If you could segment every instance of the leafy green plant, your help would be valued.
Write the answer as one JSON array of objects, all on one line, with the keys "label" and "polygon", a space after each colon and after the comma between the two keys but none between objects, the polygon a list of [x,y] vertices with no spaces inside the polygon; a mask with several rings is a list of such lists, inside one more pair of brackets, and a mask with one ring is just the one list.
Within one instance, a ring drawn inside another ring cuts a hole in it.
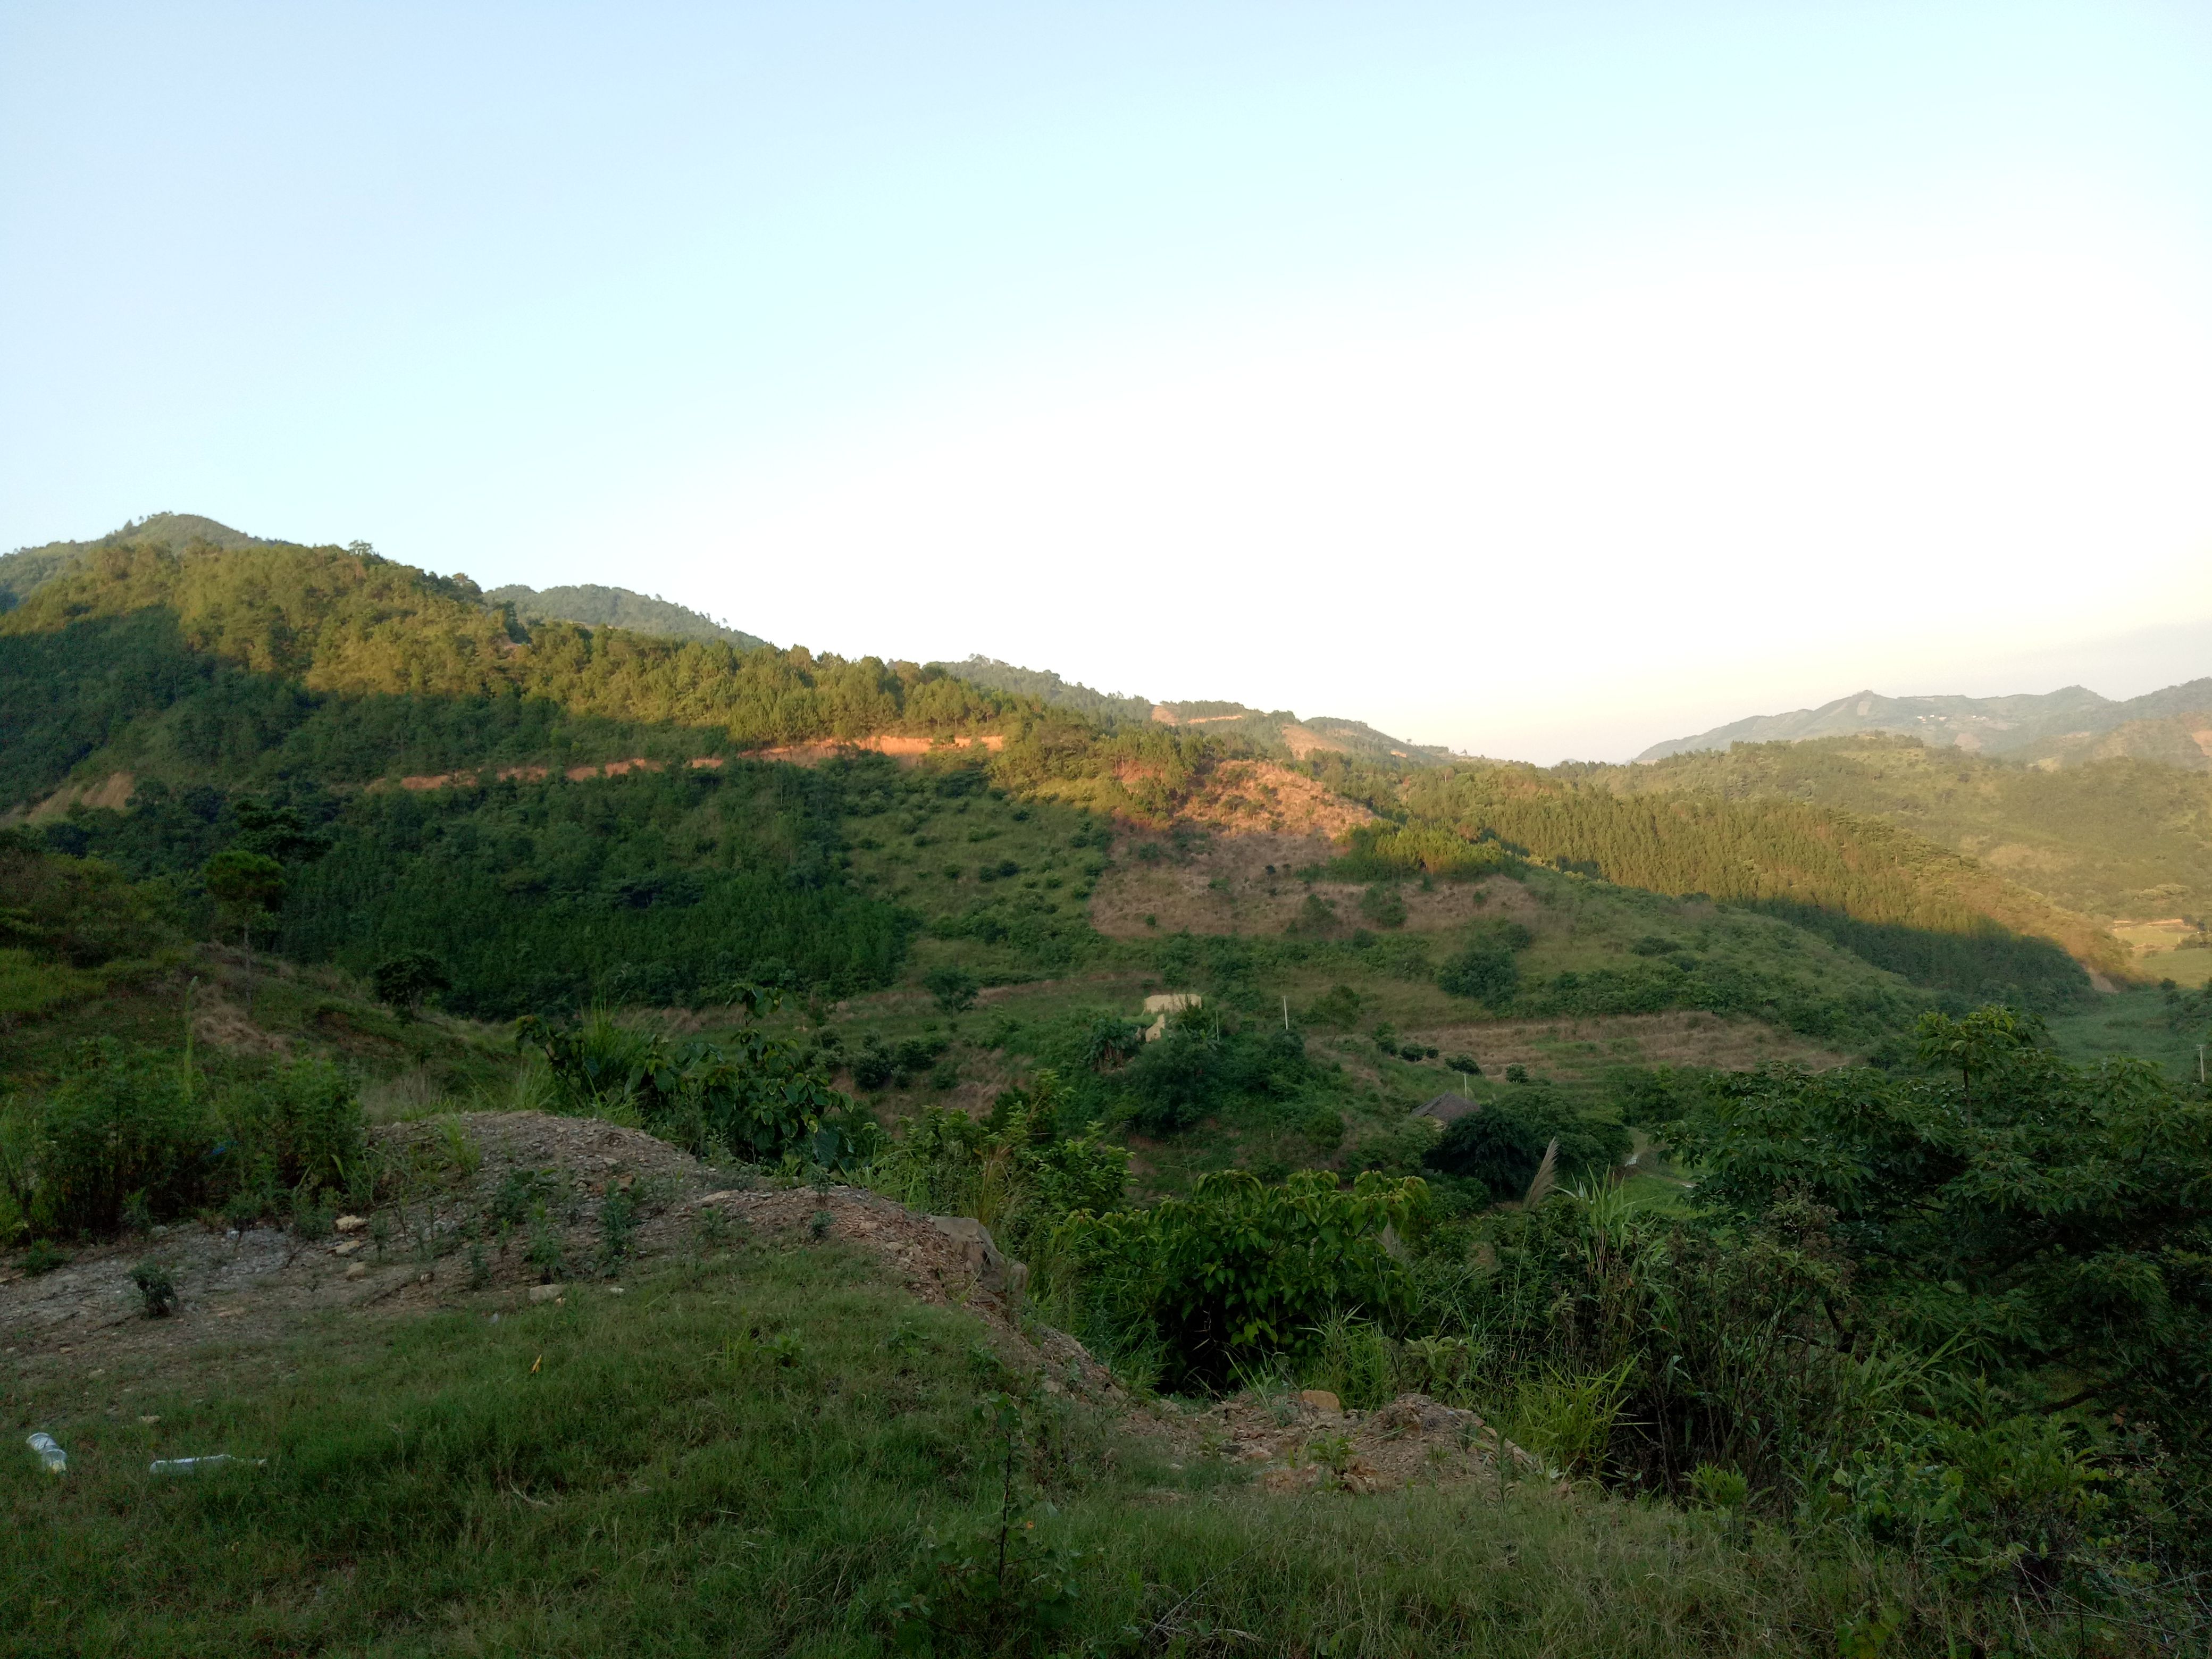
[{"label": "leafy green plant", "polygon": [[1380,927],[1395,928],[1403,926],[1409,914],[1404,898],[1393,884],[1374,883],[1364,890],[1358,906],[1360,915]]},{"label": "leafy green plant", "polygon": [[1583,1116],[1540,1097],[1544,1091],[1531,1090],[1495,1100],[1449,1124],[1436,1144],[1422,1155],[1423,1165],[1432,1171],[1480,1184],[1493,1198],[1502,1200],[1522,1197],[1550,1146],[1558,1142],[1557,1176],[1569,1182],[1605,1173],[1625,1157],[1633,1141],[1625,1127],[1612,1120]]},{"label": "leafy green plant", "polygon": [[1604,1371],[1577,1373],[1553,1370],[1523,1382],[1514,1400],[1510,1413],[1514,1437],[1567,1474],[1595,1474],[1602,1467],[1615,1424],[1628,1395],[1632,1370],[1626,1361]]},{"label": "leafy green plant", "polygon": [[562,1235],[550,1217],[541,1209],[532,1219],[531,1240],[526,1254],[526,1261],[538,1275],[540,1283],[553,1283],[565,1276],[567,1270],[565,1250]]},{"label": "leafy green plant", "polygon": [[933,969],[924,976],[924,985],[945,1012],[950,1014],[961,1012],[973,1006],[981,987],[980,982],[973,974],[957,964],[947,963]]},{"label": "leafy green plant", "polygon": [[1219,1382],[1237,1368],[1274,1352],[1306,1351],[1330,1316],[1356,1309],[1387,1317],[1405,1309],[1411,1281],[1381,1240],[1385,1227],[1408,1222],[1425,1198],[1422,1182],[1363,1174],[1349,1193],[1321,1171],[1294,1172],[1281,1187],[1267,1187],[1244,1170],[1227,1170],[1202,1176],[1191,1199],[1170,1199],[1148,1210],[1072,1217],[1061,1233],[1097,1316],[1128,1335],[1148,1335],[1160,1343],[1170,1385]]},{"label": "leafy green plant", "polygon": [[208,1188],[210,1138],[204,1109],[185,1092],[175,1068],[150,1054],[103,1037],[79,1046],[45,1102],[38,1142],[32,1223],[42,1231],[108,1232],[120,1225],[125,1203],[134,1194],[143,1194],[150,1219],[167,1219],[198,1204]]},{"label": "leafy green plant", "polygon": [[1005,1392],[992,1392],[978,1401],[977,1413],[1000,1440],[1001,1476],[999,1512],[993,1525],[951,1538],[932,1534],[926,1541],[920,1566],[892,1613],[893,1644],[901,1653],[929,1656],[943,1651],[1000,1651],[1017,1643],[1037,1654],[1073,1623],[1079,1605],[1078,1581],[1082,1553],[1052,1543],[1038,1533],[1037,1520],[1053,1516],[1051,1507],[1021,1503],[1018,1488],[1018,1461],[1027,1446],[1022,1402]]},{"label": "leafy green plant", "polygon": [[73,1258],[60,1249],[49,1240],[40,1238],[33,1241],[21,1257],[20,1264],[27,1276],[39,1277],[68,1264]]},{"label": "leafy green plant", "polygon": [[[696,1039],[678,1043],[659,1033],[620,1025],[601,1009],[580,1026],[557,1027],[533,1015],[516,1023],[517,1045],[535,1046],[576,1109],[634,1121],[654,1134],[702,1156],[725,1146],[749,1161],[773,1164],[792,1157],[833,1169],[857,1168],[881,1149],[881,1131],[848,1098],[830,1086],[817,1050],[771,1035],[757,1024],[745,1025],[723,1047]],[[731,988],[731,1000],[751,1012],[764,1013],[776,1006],[777,994],[750,984]]]},{"label": "leafy green plant", "polygon": [[403,1022],[413,1020],[422,1002],[452,989],[451,975],[437,955],[424,950],[406,950],[382,959],[370,971],[370,981],[376,998],[395,1009]]},{"label": "leafy green plant", "polygon": [[1510,948],[1493,943],[1482,943],[1467,947],[1447,960],[1437,974],[1437,986],[1450,994],[1470,999],[1494,1009],[1502,1009],[1512,1001],[1519,985],[1519,967]]},{"label": "leafy green plant", "polygon": [[143,1312],[147,1318],[165,1317],[174,1310],[178,1299],[178,1292],[173,1275],[167,1267],[156,1262],[143,1262],[133,1268],[131,1277],[140,1295]]},{"label": "leafy green plant", "polygon": [[1691,1473],[1688,1482],[1689,1491],[1698,1503],[1709,1508],[1734,1511],[1742,1510],[1748,1501],[1750,1492],[1748,1481],[1740,1471],[1711,1463],[1700,1462]]},{"label": "leafy green plant", "polygon": [[609,1191],[600,1204],[599,1218],[601,1235],[599,1268],[602,1275],[613,1276],[629,1257],[639,1218],[637,1207],[629,1194],[619,1189]]}]

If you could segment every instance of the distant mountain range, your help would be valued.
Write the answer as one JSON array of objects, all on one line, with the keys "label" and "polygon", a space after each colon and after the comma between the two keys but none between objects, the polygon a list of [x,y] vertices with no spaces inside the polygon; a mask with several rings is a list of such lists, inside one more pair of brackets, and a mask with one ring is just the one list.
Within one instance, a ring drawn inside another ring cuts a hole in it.
[{"label": "distant mountain range", "polygon": [[2152,760],[2193,770],[2212,769],[2212,678],[2206,677],[2123,701],[2112,701],[2078,685],[2048,693],[1980,698],[1955,696],[1891,697],[1867,690],[1814,708],[1750,717],[1702,733],[1656,744],[1634,757],[1642,763],[1699,750],[1724,750],[1737,743],[1789,742],[1883,732],[1915,736],[1931,746],[1952,746],[1992,757],[2053,766],[2124,756]]}]

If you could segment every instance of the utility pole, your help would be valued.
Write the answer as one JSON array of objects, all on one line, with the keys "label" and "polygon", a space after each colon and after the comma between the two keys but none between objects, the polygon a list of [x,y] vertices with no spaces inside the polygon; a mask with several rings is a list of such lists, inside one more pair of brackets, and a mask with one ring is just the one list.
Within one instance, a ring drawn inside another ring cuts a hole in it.
[{"label": "utility pole", "polygon": [[[1287,1005],[1287,994],[1283,996],[1283,1021],[1284,1030],[1287,1032],[1290,1029]],[[2202,1072],[2202,1045],[2200,1045],[2200,1072]]]}]

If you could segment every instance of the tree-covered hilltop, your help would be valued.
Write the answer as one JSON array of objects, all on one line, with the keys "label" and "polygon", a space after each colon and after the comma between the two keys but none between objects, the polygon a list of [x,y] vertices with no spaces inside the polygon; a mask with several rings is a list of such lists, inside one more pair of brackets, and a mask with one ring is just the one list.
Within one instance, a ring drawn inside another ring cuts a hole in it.
[{"label": "tree-covered hilltop", "polygon": [[1791,743],[1741,744],[1727,752],[1686,754],[1647,765],[1573,768],[1577,782],[1623,795],[1711,794],[1735,801],[1789,800],[1882,819],[1984,862],[2057,904],[2103,918],[2212,915],[2212,775],[2137,758],[2114,757],[2057,769],[1990,759],[1902,737],[1873,735]]},{"label": "tree-covered hilltop", "polygon": [[1144,696],[1097,691],[1090,686],[1066,680],[1056,672],[1026,668],[976,653],[957,663],[937,662],[929,666],[986,687],[1070,711],[1103,726],[1151,720],[1153,702]]},{"label": "tree-covered hilltop", "polygon": [[511,606],[523,623],[563,621],[592,628],[612,627],[667,638],[716,641],[744,648],[763,648],[769,641],[656,595],[647,596],[625,588],[593,584],[562,586],[539,590],[517,583],[484,592],[483,603],[495,607]]},{"label": "tree-covered hilltop", "polygon": [[0,555],[0,614],[16,607],[37,587],[74,565],[90,550],[137,541],[166,543],[172,545],[202,545],[226,550],[246,547],[289,545],[249,535],[200,515],[163,512],[130,523],[94,541],[58,541]]},{"label": "tree-covered hilltop", "polygon": [[677,641],[555,622],[525,628],[484,607],[473,584],[337,548],[173,549],[161,543],[97,548],[0,621],[0,719],[10,735],[0,756],[0,801],[20,806],[52,790],[80,763],[181,776],[249,778],[273,772],[338,782],[476,765],[602,760],[639,752],[673,758],[895,732],[930,736],[990,728],[1017,710],[1010,700],[915,665]]}]

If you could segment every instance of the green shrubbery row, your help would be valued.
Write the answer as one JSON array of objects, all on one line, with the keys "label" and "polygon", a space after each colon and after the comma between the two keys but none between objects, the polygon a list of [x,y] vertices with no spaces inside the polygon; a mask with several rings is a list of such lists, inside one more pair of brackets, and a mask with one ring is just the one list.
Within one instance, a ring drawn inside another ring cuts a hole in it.
[{"label": "green shrubbery row", "polygon": [[0,1103],[0,1235],[73,1236],[167,1222],[209,1208],[221,1208],[234,1223],[273,1214],[292,1218],[342,1194],[364,1202],[373,1191],[374,1172],[365,1155],[362,1110],[349,1078],[326,1061],[302,1060],[279,1067],[259,1083],[211,1086],[171,1056],[102,1038],[82,1044],[50,1090]]}]

